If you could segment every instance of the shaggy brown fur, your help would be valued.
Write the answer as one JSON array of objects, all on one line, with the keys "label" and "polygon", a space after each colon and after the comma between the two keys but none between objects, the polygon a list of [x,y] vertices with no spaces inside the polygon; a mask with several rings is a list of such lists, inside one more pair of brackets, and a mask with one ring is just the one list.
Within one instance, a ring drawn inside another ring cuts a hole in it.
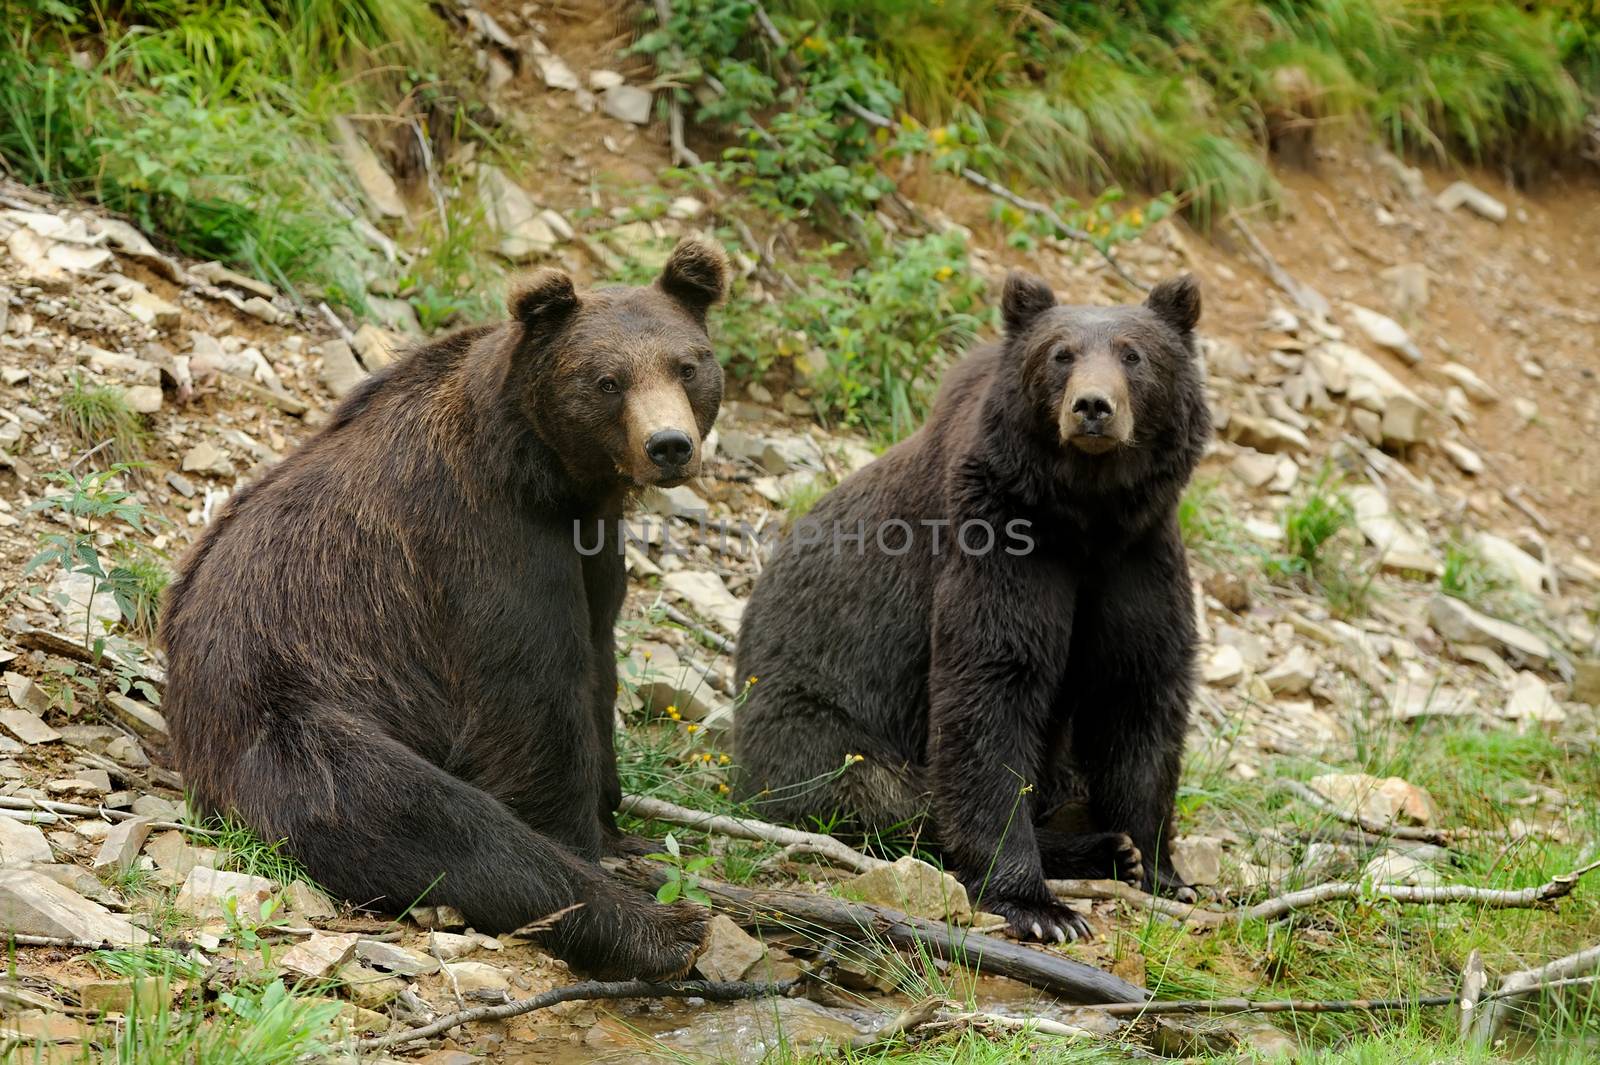
[{"label": "shaggy brown fur", "polygon": [[626,495],[637,484],[674,484],[692,474],[721,399],[721,375],[705,330],[705,314],[726,289],[726,259],[712,245],[686,240],[652,288],[577,292],[564,274],[542,270],[513,296],[510,322],[465,330],[422,348],[353,391],[322,432],[256,483],[240,491],[186,559],[168,597],[162,633],[170,658],[167,707],[178,763],[200,806],[232,813],[270,841],[280,839],[320,883],[347,900],[396,912],[418,901],[456,906],[481,931],[506,931],[579,903],[545,938],[573,965],[601,974],[664,977],[685,971],[701,948],[705,921],[691,909],[661,906],[608,880],[597,865],[620,797],[612,739],[616,673],[612,633],[626,582],[620,552],[579,553],[602,530],[612,543]]}]

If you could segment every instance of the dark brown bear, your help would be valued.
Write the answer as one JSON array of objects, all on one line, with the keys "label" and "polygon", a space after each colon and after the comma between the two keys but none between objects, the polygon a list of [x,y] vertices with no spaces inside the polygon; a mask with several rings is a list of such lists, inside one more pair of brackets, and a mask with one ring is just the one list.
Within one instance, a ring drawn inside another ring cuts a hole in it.
[{"label": "dark brown bear", "polygon": [[721,400],[722,376],[706,333],[706,311],[724,295],[728,267],[719,248],[693,239],[679,244],[653,287],[577,291],[564,273],[541,270],[513,295],[509,322],[463,330],[428,345],[365,382],[340,405],[325,430],[231,501],[186,559],[166,605],[162,633],[170,659],[166,706],[179,768],[202,807],[231,813],[300,860],[319,883],[351,902],[397,912],[419,901],[456,906],[478,930],[507,931],[579,903],[545,938],[552,949],[577,967],[601,974],[664,978],[686,970],[702,946],[704,918],[615,885],[598,867],[620,795],[612,740],[616,677],[612,629],[625,593],[622,554],[591,549],[601,534],[614,546],[623,503],[637,485],[676,485],[692,475]]},{"label": "dark brown bear", "polygon": [[[778,545],[745,613],[739,645],[739,675],[758,678],[735,723],[743,792],[760,810],[792,820],[840,815],[865,833],[893,831],[930,814],[937,845],[986,910],[1001,913],[1018,936],[1054,940],[1088,933],[1083,920],[1052,899],[1045,878],[1114,875],[1170,891],[1187,891],[1172,869],[1167,843],[1188,715],[1195,631],[1186,559],[1175,516],[1180,495],[1209,438],[1210,426],[1193,334],[1201,307],[1197,285],[1187,276],[1158,285],[1142,306],[1059,307],[1044,281],[1013,273],[1003,293],[1004,339],[978,349],[948,374],[928,424],[826,496]],[[1094,832],[1069,834],[1046,823],[1085,785]]]}]

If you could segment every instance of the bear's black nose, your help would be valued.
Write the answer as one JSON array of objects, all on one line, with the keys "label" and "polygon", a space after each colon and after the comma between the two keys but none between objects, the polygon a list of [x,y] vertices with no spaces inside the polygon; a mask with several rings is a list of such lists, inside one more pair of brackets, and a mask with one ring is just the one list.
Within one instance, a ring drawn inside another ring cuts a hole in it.
[{"label": "bear's black nose", "polygon": [[1083,423],[1092,424],[1107,420],[1114,414],[1115,408],[1110,398],[1102,392],[1085,392],[1074,400],[1071,410]]},{"label": "bear's black nose", "polygon": [[664,429],[653,433],[646,441],[645,450],[651,461],[658,467],[664,470],[679,468],[686,464],[693,456],[693,442],[685,432],[675,429]]}]

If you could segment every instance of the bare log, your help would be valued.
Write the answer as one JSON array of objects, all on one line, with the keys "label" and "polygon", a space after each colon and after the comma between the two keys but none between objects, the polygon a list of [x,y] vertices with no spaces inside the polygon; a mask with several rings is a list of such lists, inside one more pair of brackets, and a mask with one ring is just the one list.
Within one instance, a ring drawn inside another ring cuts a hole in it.
[{"label": "bare log", "polygon": [[[897,948],[925,950],[943,960],[1023,982],[1079,1003],[1145,1002],[1149,992],[1109,973],[1050,952],[871,904],[850,902],[822,895],[788,891],[748,889],[702,879],[699,886],[710,896],[716,909],[745,925],[776,930],[822,929],[859,942],[887,944]],[[616,866],[621,876],[654,889],[666,880],[666,871],[658,864],[636,860]]]}]

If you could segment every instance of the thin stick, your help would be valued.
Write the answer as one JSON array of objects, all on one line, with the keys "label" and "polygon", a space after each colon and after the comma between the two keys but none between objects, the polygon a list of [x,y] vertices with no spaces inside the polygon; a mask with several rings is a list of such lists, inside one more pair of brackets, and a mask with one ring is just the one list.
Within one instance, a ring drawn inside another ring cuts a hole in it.
[{"label": "thin stick", "polygon": [[[1238,998],[1191,1000],[1154,1001],[1142,1004],[1123,1003],[1089,1007],[1113,1017],[1204,1013],[1218,1015],[1228,1014],[1293,1012],[1305,1013],[1380,1012],[1455,1005],[1458,1000],[1456,995],[1433,995],[1408,998],[1334,1000],[1253,1000]],[[1482,1002],[1494,1002],[1517,996],[1561,987],[1593,984],[1600,981],[1600,977],[1585,976],[1540,981],[1518,989],[1505,989],[1483,996]],[[1600,950],[1597,946],[1584,954]]]},{"label": "thin stick", "polygon": [[784,995],[799,982],[794,980],[775,983],[692,981],[666,983],[635,980],[611,982],[591,981],[551,990],[529,998],[497,1005],[472,1008],[445,1015],[426,1025],[385,1036],[359,1040],[355,1045],[358,1051],[378,1050],[431,1037],[468,1023],[501,1020],[548,1008],[565,1002],[638,998],[701,998],[711,1001],[727,1001]]},{"label": "thin stick", "polygon": [[1120,900],[1192,923],[1213,928],[1254,920],[1275,921],[1299,910],[1332,901],[1357,900],[1385,901],[1413,905],[1469,903],[1492,908],[1538,908],[1570,894],[1582,877],[1600,867],[1598,860],[1536,886],[1513,890],[1492,889],[1466,885],[1421,886],[1348,882],[1326,883],[1277,896],[1256,904],[1227,911],[1209,910],[1152,895],[1123,882],[1104,880],[1060,880],[1048,882],[1054,894],[1066,898]]},{"label": "thin stick", "polygon": [[1547,987],[1564,986],[1574,982],[1593,982],[1597,977],[1585,975],[1600,969],[1600,944],[1537,967],[1520,971],[1507,975],[1496,992],[1483,996],[1482,1002],[1493,1004],[1476,1015],[1470,1025],[1473,1042],[1482,1047],[1491,1043],[1507,1019],[1514,1000],[1530,995]]},{"label": "thin stick", "polygon": [[1065,237],[1076,242],[1087,243],[1096,250],[1121,280],[1140,291],[1148,291],[1150,287],[1128,273],[1111,253],[1093,240],[1092,236],[1082,229],[1070,225],[1048,204],[1021,196],[972,168],[964,167],[960,173],[964,179],[1020,209],[1037,215],[1045,219]]},{"label": "thin stick", "polygon": [[688,629],[711,644],[723,653],[731,657],[735,655],[736,645],[731,641],[700,625],[679,609],[669,604],[663,604],[664,615],[670,620]]},{"label": "thin stick", "polygon": [[834,837],[784,827],[753,819],[707,813],[658,799],[634,795],[624,795],[619,811],[636,816],[685,826],[734,838],[802,848],[809,852],[825,856],[834,863],[857,872],[866,872],[891,864],[857,851]]},{"label": "thin stick", "polygon": [[1237,214],[1229,217],[1234,226],[1244,238],[1264,271],[1272,282],[1292,299],[1301,309],[1314,318],[1325,318],[1331,309],[1327,299],[1314,289],[1299,282],[1282,267]]},{"label": "thin stick", "polygon": [[[673,162],[687,166],[699,166],[703,160],[693,150],[687,147],[684,138],[684,123],[682,110],[675,86],[668,88],[669,110],[669,140]],[[671,0],[652,0],[657,19],[658,28],[665,31],[672,18]],[[682,61],[681,50],[674,44],[669,50],[669,56],[676,64]]]}]

